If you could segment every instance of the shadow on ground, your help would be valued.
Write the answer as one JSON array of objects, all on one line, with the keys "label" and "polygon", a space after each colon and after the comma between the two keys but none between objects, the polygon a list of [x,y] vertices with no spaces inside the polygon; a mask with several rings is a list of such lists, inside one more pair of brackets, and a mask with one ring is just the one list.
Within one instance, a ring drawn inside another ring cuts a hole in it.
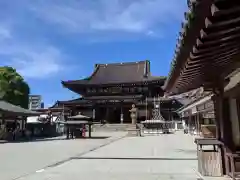
[{"label": "shadow on ground", "polygon": [[60,141],[61,139],[61,141],[65,140],[63,141],[71,140],[86,139],[91,139],[95,140],[104,139],[110,138],[110,136],[98,136],[94,137],[88,137],[78,138],[70,139],[72,138],[66,139],[66,137],[61,137],[57,138],[59,137],[52,138],[46,137],[48,138],[38,138],[26,139],[22,140],[10,141],[4,141],[1,143],[0,144],[11,143],[24,143],[39,142],[55,141]]},{"label": "shadow on ground", "polygon": [[165,157],[159,158],[143,157],[73,157],[70,159],[80,159],[95,160],[169,160],[167,161],[171,160],[173,161],[180,160],[178,161],[187,160],[185,161],[190,160],[197,160],[197,158],[163,158]]}]

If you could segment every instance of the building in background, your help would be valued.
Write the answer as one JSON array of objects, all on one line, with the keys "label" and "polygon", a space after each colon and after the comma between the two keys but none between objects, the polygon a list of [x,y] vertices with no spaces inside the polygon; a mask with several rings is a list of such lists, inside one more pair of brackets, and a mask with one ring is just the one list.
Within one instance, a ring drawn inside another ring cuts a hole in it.
[{"label": "building in background", "polygon": [[169,120],[176,119],[174,116],[174,111],[183,105],[173,99],[161,98],[164,94],[162,87],[165,81],[166,77],[162,76],[152,76],[150,69],[150,61],[144,61],[119,63],[103,64],[96,64],[93,73],[87,78],[79,80],[62,81],[63,86],[82,96],[79,98],[66,101],[59,101],[52,107],[62,107],[71,109],[72,116],[79,114],[79,112],[86,116],[92,117],[96,122],[103,121],[114,124],[123,123],[131,123],[132,121],[129,111],[134,103],[138,109],[138,123],[147,119],[151,119],[155,113],[153,109],[156,103],[161,103],[161,112],[159,112],[163,117],[164,119]]},{"label": "building in background", "polygon": [[41,95],[29,95],[29,109],[40,109],[42,106],[42,99]]},{"label": "building in background", "polygon": [[41,102],[41,109],[44,109],[44,102]]}]

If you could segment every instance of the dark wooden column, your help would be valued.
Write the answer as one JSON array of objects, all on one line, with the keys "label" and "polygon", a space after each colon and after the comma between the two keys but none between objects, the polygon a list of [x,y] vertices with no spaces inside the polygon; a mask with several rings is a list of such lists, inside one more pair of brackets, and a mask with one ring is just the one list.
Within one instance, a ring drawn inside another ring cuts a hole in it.
[{"label": "dark wooden column", "polygon": [[216,121],[215,119],[217,129],[216,134],[217,139],[221,140],[225,145],[232,145],[232,132],[230,116],[230,107],[229,98],[224,98],[224,96],[223,87],[221,88],[219,88],[218,91],[215,91],[213,100],[214,102],[215,113]]},{"label": "dark wooden column", "polygon": [[224,144],[222,148],[221,149],[222,158],[223,168],[223,172],[225,175],[226,171],[226,165],[227,167],[226,161],[226,157],[225,150],[224,152],[225,147],[232,148],[233,141],[232,138],[232,132],[230,116],[229,109],[230,111],[229,102],[229,98],[224,98],[224,87],[222,82],[220,85],[215,88],[214,89],[214,94],[213,98],[215,115],[216,131],[216,135],[217,139],[221,141]]},{"label": "dark wooden column", "polygon": [[65,125],[66,129],[66,138],[69,139],[69,136],[70,130],[68,125]]},{"label": "dark wooden column", "polygon": [[199,112],[196,113],[197,123],[197,132],[199,136],[201,133],[201,127],[200,120],[200,116]]},{"label": "dark wooden column", "polygon": [[190,127],[192,126],[191,123],[191,114],[189,114],[188,121],[188,133],[190,134],[192,128]]},{"label": "dark wooden column", "polygon": [[92,125],[93,124],[89,124],[89,138],[91,138]]},{"label": "dark wooden column", "polygon": [[106,114],[106,118],[105,119],[108,124],[109,122],[108,123],[109,119],[109,107],[107,105]]},{"label": "dark wooden column", "polygon": [[215,120],[216,126],[216,137],[218,140],[222,140],[223,136],[223,94],[224,96],[223,92],[223,88],[219,87],[215,87],[217,88],[214,88],[214,95],[212,99],[214,104],[215,119],[217,120]]}]

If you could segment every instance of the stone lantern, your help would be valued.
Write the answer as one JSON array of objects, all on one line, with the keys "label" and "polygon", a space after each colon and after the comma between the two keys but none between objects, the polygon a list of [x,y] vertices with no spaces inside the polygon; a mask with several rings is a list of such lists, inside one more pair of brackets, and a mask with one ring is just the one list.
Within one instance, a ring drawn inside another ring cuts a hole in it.
[{"label": "stone lantern", "polygon": [[135,104],[133,104],[132,107],[133,108],[129,110],[131,114],[130,115],[132,120],[132,124],[136,124],[137,122],[137,107],[136,109]]}]

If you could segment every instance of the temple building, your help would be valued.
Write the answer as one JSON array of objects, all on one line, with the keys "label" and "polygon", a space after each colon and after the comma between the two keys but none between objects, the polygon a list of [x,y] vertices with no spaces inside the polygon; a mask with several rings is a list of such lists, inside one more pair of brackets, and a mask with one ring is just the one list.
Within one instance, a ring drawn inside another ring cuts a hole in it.
[{"label": "temple building", "polygon": [[164,84],[166,77],[160,76],[152,76],[150,69],[150,63],[147,59],[146,61],[120,63],[104,64],[96,64],[93,72],[89,77],[79,80],[62,81],[62,85],[72,91],[80,95],[80,98],[67,101],[57,101],[54,107],[58,106],[67,107],[71,109],[72,116],[81,113],[81,114],[92,117],[96,121],[104,121],[108,123],[131,123],[130,113],[129,111],[134,103],[138,109],[138,121],[145,120],[152,117],[152,109],[154,104],[159,103],[162,114],[167,120],[177,118],[177,113],[172,113],[183,105],[178,100],[163,98],[164,92],[162,88]]}]

